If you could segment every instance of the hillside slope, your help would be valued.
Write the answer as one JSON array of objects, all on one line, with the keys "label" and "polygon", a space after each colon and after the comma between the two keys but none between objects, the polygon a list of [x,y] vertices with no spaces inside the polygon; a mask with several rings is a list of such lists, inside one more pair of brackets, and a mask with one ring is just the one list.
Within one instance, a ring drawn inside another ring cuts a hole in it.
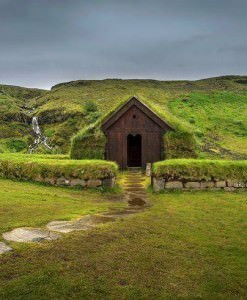
[{"label": "hillside slope", "polygon": [[31,99],[44,95],[46,91],[38,89],[32,89],[15,86],[5,85],[0,85],[0,152],[9,151],[15,152],[18,151],[25,151],[29,142],[32,140],[30,126],[31,117],[29,111],[30,103]]},{"label": "hillside slope", "polygon": [[[106,113],[119,103],[133,95],[137,95],[141,99],[151,102],[158,110],[171,113],[180,120],[189,124],[193,129],[197,138],[201,157],[247,158],[247,76],[227,76],[194,81],[167,81],[145,80],[122,80],[112,79],[92,81],[88,80],[82,80],[58,84],[49,91],[34,90],[29,94],[23,91],[18,93],[16,89],[5,89],[4,100],[0,100],[0,114],[7,114],[7,104],[16,114],[21,113],[28,117],[24,120],[8,118],[0,123],[6,134],[0,137],[0,150],[18,150],[27,146],[31,139],[30,116],[27,109],[22,106],[35,108],[34,114],[38,116],[41,127],[50,139],[50,143],[54,146],[56,152],[68,152],[70,145],[70,137],[80,129],[94,122],[101,116]],[[15,132],[15,136],[11,136],[13,143],[13,138],[23,142],[23,147],[12,148],[5,143],[11,132]]]}]

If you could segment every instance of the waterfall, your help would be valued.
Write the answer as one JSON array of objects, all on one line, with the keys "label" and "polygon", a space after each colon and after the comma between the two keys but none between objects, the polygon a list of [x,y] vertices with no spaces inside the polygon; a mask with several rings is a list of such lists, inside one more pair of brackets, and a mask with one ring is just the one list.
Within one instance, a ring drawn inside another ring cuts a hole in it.
[{"label": "waterfall", "polygon": [[34,150],[41,144],[43,144],[47,149],[51,150],[53,148],[47,144],[47,142],[48,138],[44,135],[43,135],[39,126],[38,119],[39,118],[35,116],[33,117],[32,118],[32,128],[35,135],[35,139],[32,145],[29,146],[29,153],[33,153]]},{"label": "waterfall", "polygon": [[37,117],[33,117],[32,120],[32,126],[33,130],[36,135],[40,135],[41,133],[41,131],[38,123],[38,119]]}]

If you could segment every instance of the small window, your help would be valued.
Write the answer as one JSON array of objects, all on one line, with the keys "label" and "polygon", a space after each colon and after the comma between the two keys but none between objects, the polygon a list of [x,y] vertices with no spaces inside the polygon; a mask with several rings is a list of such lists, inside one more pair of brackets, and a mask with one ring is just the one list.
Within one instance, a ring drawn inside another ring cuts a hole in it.
[{"label": "small window", "polygon": [[133,119],[137,118],[136,117],[135,113],[133,116]]}]

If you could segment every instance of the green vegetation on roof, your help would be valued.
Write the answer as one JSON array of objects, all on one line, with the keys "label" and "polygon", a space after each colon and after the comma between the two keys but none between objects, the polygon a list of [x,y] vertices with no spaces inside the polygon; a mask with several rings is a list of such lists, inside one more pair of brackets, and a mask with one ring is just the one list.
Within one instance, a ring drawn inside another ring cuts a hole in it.
[{"label": "green vegetation on roof", "polygon": [[[193,132],[196,138],[196,147],[200,157],[208,158],[247,159],[247,140],[245,134],[246,130],[247,76],[226,76],[195,81],[167,81],[145,80],[122,80],[114,79],[89,81],[91,80],[82,80],[56,85],[49,91],[32,91],[31,95],[29,89],[24,89],[20,94],[15,87],[5,87],[5,92],[14,102],[13,108],[17,109],[18,114],[14,113],[4,121],[0,121],[0,127],[11,133],[11,144],[4,137],[0,139],[0,151],[19,151],[20,147],[14,148],[7,145],[15,145],[15,140],[23,140],[27,148],[33,138],[29,119],[25,120],[24,115],[30,117],[22,106],[35,107],[34,114],[38,116],[41,128],[48,135],[50,144],[55,147],[57,153],[68,153],[70,149],[70,138],[77,135],[78,131],[84,132],[96,122],[106,116],[130,97],[136,95],[163,119],[175,127],[181,137],[181,132]],[[86,107],[88,102],[93,102],[97,107],[97,113],[89,116]],[[17,122],[23,129],[23,134],[13,126],[13,122]],[[97,133],[98,139],[97,145],[102,140]],[[9,114],[4,107],[4,116]],[[99,156],[102,157],[104,149]],[[169,157],[174,157],[174,152]]]}]

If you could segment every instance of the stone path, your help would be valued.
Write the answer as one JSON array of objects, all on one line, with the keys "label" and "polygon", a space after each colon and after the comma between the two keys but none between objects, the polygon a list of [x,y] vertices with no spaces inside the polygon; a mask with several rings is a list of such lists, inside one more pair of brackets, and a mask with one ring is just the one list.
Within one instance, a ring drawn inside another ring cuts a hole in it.
[{"label": "stone path", "polygon": [[0,242],[0,255],[4,253],[12,250],[12,248],[8,246],[3,242]]},{"label": "stone path", "polygon": [[[31,228],[27,227],[17,228],[9,232],[4,233],[3,237],[6,241],[23,242],[39,242],[55,240],[63,236],[59,233],[69,233],[75,231],[85,231],[105,223],[114,221],[119,218],[124,218],[132,214],[138,213],[145,210],[150,206],[144,185],[145,178],[138,169],[134,169],[128,171],[124,178],[123,187],[125,197],[125,201],[129,204],[125,209],[111,209],[107,212],[96,215],[87,215],[77,220],[71,221],[52,221],[47,224],[47,230],[39,228]],[[0,254],[12,250],[9,246],[2,242],[0,242]]]},{"label": "stone path", "polygon": [[57,239],[61,236],[57,234],[49,231],[37,228],[21,227],[23,228],[17,228],[9,232],[5,233],[3,233],[3,238],[8,241],[21,242],[39,242],[47,240],[55,240]]}]

